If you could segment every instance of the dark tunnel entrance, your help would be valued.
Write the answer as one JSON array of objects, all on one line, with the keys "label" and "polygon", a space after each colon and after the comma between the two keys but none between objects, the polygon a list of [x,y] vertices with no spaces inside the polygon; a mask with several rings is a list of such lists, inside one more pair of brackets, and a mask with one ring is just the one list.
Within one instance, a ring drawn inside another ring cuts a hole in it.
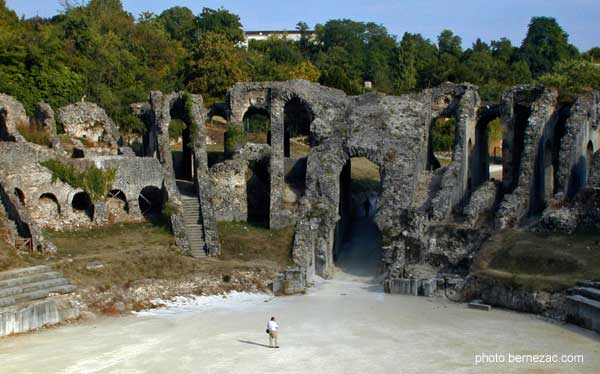
[{"label": "dark tunnel entrance", "polygon": [[335,230],[335,239],[333,251],[334,263],[346,273],[357,276],[376,276],[381,273],[381,267],[382,235],[374,220],[377,212],[377,206],[381,191],[381,178],[378,166],[365,158],[352,158],[345,165],[340,175],[340,190],[339,213],[340,217]]},{"label": "dark tunnel entrance", "polygon": [[246,178],[247,217],[247,222],[255,226],[269,228],[270,224],[270,184],[269,159],[263,159],[262,160],[249,162]]}]

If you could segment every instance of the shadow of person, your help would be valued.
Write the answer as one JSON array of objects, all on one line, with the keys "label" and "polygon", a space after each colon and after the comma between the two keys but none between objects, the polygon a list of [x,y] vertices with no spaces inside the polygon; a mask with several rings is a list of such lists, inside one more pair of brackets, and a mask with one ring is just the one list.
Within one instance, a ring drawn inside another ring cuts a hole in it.
[{"label": "shadow of person", "polygon": [[267,345],[255,342],[243,340],[238,340],[238,342],[246,344],[259,346],[267,348],[272,348],[268,345]]}]

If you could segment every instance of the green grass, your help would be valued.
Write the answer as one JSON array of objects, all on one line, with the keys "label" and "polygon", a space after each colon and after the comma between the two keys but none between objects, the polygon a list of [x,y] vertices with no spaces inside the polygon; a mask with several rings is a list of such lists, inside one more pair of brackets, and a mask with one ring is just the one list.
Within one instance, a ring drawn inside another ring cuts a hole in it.
[{"label": "green grass", "polygon": [[[82,287],[125,287],[133,281],[144,279],[185,279],[197,274],[223,275],[238,270],[249,270],[264,269],[270,271],[278,271],[290,264],[291,245],[293,236],[293,227],[276,230],[268,230],[251,226],[244,223],[219,223],[222,256],[215,258],[194,259],[180,254],[176,248],[173,236],[169,230],[149,223],[139,224],[119,224],[105,227],[73,232],[45,232],[58,249],[57,253],[50,256],[27,253],[19,253],[13,248],[0,243],[0,271],[44,264],[64,273],[71,281]],[[87,264],[98,262],[104,265],[101,269],[87,270]]]},{"label": "green grass", "polygon": [[495,235],[485,243],[474,262],[473,270],[476,275],[516,287],[523,287],[536,290],[558,291],[572,286],[579,280],[600,278],[600,233],[577,233],[570,236],[558,234],[540,234],[514,230],[509,230]]},{"label": "green grass", "polygon": [[255,226],[242,222],[219,222],[218,225],[222,254],[219,258],[226,260],[254,261],[259,260],[264,261],[278,267],[283,267],[291,265],[291,256],[292,244],[294,233],[294,227],[292,226],[280,229],[268,229]]},{"label": "green grass", "polygon": [[378,166],[365,158],[352,158],[351,163],[352,189],[352,193],[357,193],[369,191],[378,191],[380,188],[380,175]]}]

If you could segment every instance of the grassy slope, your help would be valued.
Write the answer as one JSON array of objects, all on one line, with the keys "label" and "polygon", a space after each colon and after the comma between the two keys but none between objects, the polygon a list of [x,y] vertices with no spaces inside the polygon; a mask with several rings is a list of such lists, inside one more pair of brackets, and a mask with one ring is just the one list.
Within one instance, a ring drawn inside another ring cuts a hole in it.
[{"label": "grassy slope", "polygon": [[474,261],[473,271],[476,275],[505,284],[518,287],[524,287],[537,290],[560,290],[573,286],[577,280],[600,278],[600,234],[578,233],[571,236],[556,234],[539,234],[514,230],[509,230],[495,235],[484,245]]},{"label": "grassy slope", "polygon": [[[56,269],[62,272],[76,284],[87,287],[122,286],[139,279],[184,279],[195,274],[203,273],[216,275],[225,274],[233,270],[250,270],[264,268],[275,270],[282,269],[288,265],[293,232],[291,228],[272,231],[252,228],[244,229],[248,225],[236,223],[219,224],[223,255],[219,258],[195,259],[181,255],[177,252],[172,234],[165,229],[148,224],[123,224],[97,229],[74,232],[52,232],[47,234],[58,247],[58,253],[50,257],[31,254],[17,254],[15,250],[3,251],[0,257],[0,271],[14,268],[44,264],[52,265]],[[85,269],[88,265],[96,262],[102,263],[103,268],[95,270]]]}]

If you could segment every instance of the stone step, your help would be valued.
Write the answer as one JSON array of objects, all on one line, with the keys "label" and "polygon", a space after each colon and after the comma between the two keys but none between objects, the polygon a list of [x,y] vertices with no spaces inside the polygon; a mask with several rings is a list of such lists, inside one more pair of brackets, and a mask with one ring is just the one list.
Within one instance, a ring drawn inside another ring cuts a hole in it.
[{"label": "stone step", "polygon": [[566,297],[567,300],[573,303],[576,303],[583,304],[594,309],[597,309],[599,313],[600,311],[600,301],[598,301],[579,295],[571,295]]},{"label": "stone step", "polygon": [[192,250],[191,252],[191,256],[195,258],[198,258],[207,257],[206,252],[203,250]]},{"label": "stone step", "polygon": [[49,267],[44,265],[39,265],[41,266],[37,266],[26,268],[18,269],[2,272],[0,272],[0,280],[4,280],[23,277],[35,274],[51,272],[52,271]]},{"label": "stone step", "polygon": [[13,305],[25,302],[46,298],[52,293],[65,294],[73,292],[76,290],[76,286],[68,284],[47,289],[34,291],[14,296],[10,296],[2,298],[0,298],[0,307],[4,307]]},{"label": "stone step", "polygon": [[577,286],[584,287],[599,289],[600,289],[600,280],[596,280],[592,281],[593,280],[588,280],[586,281],[578,281],[576,282]]},{"label": "stone step", "polygon": [[593,330],[600,333],[600,302],[596,300],[593,300],[580,295],[572,295],[566,297],[567,303],[567,321],[588,329]]},{"label": "stone step", "polygon": [[47,289],[68,284],[68,281],[64,278],[57,278],[33,283],[29,283],[13,287],[0,290],[0,298],[11,296],[17,296],[21,294],[25,294],[30,292]]},{"label": "stone step", "polygon": [[585,287],[575,287],[577,288],[572,288],[568,290],[568,294],[571,295],[579,295],[585,297],[589,299],[595,300],[600,302],[600,289]]},{"label": "stone step", "polygon": [[15,287],[21,285],[43,281],[52,279],[61,278],[63,277],[63,274],[59,272],[48,272],[44,273],[34,274],[22,277],[3,280],[4,281],[0,281],[0,291],[4,289],[9,288]]}]

